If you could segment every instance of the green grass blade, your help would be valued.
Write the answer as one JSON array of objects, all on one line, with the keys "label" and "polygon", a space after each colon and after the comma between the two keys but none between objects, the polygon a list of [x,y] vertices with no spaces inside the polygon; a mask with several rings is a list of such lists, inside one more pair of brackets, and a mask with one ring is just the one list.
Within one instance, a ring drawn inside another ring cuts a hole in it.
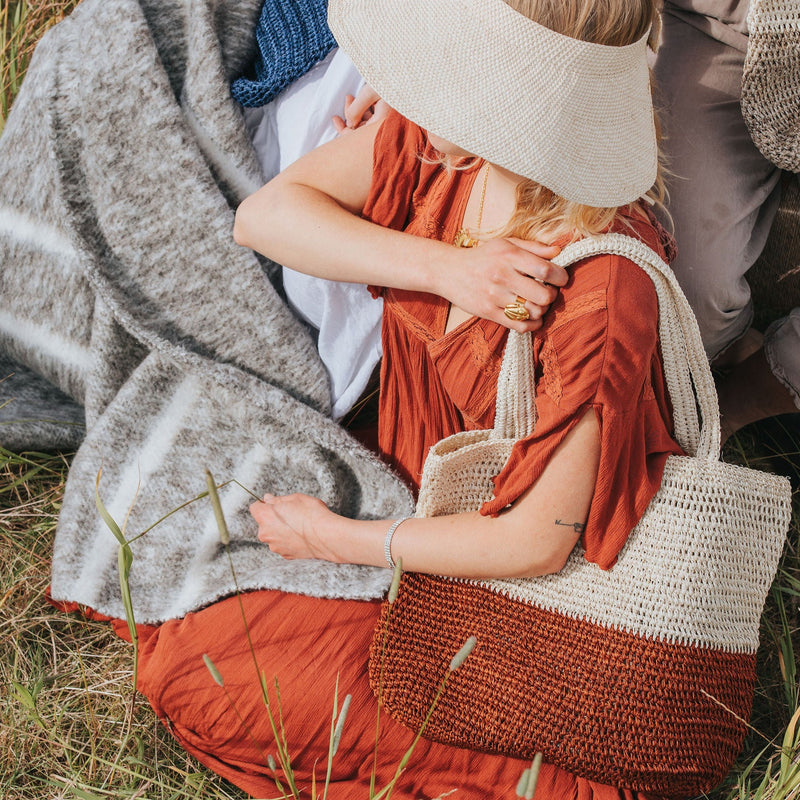
[{"label": "green grass blade", "polygon": [[118,541],[122,547],[127,547],[128,543],[120,527],[108,511],[102,501],[99,494],[99,484],[101,479],[102,469],[97,473],[95,488],[95,504],[102,519]]}]

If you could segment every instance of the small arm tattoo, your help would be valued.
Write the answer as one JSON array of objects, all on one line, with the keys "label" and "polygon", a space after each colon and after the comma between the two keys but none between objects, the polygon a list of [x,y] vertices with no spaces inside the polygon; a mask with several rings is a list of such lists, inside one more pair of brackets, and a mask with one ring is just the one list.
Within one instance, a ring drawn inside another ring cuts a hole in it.
[{"label": "small arm tattoo", "polygon": [[585,529],[585,524],[581,523],[574,523],[564,522],[558,518],[555,522],[556,525],[564,526],[573,528],[574,532],[579,533],[583,533]]}]

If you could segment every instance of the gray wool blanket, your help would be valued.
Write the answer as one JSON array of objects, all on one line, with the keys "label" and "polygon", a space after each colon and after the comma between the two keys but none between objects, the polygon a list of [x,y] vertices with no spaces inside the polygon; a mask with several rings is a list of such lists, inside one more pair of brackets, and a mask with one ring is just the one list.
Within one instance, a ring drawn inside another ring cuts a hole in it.
[{"label": "gray wool blanket", "polygon": [[55,599],[76,601],[113,616],[123,616],[117,561],[118,543],[96,511],[94,495],[98,474],[100,498],[134,544],[130,586],[137,621],[153,623],[176,617],[234,592],[234,582],[208,498],[190,501],[205,490],[205,469],[214,473],[231,534],[230,548],[240,588],[275,588],[312,595],[365,599],[381,596],[389,582],[388,570],[311,561],[284,561],[258,542],[247,508],[254,493],[302,491],[320,497],[336,511],[357,518],[387,518],[410,512],[413,503],[405,485],[331,419],[329,382],[308,330],[293,316],[281,297],[276,267],[232,242],[234,207],[261,183],[261,173],[228,84],[252,60],[259,0],[84,0],[72,16],[52,29],[40,43],[0,141],[0,444],[11,450],[78,448],[69,474],[54,547],[52,594]]}]

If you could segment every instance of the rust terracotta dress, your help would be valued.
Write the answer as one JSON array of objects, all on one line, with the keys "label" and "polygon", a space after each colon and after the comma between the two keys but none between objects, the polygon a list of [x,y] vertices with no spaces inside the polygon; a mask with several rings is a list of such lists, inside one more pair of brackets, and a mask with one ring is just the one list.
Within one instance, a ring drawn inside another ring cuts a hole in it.
[{"label": "rust terracotta dress", "polygon": [[[493,514],[512,502],[537,479],[554,450],[589,407],[597,413],[603,442],[600,469],[583,543],[591,560],[610,567],[628,533],[658,487],[666,455],[680,451],[670,435],[669,412],[658,351],[656,298],[650,279],[636,266],[619,257],[601,256],[577,264],[534,341],[537,368],[539,423],[534,437],[519,443],[508,466],[497,482],[497,498],[482,510]],[[272,591],[256,591],[241,598],[261,670],[280,684],[286,733],[301,788],[309,789],[314,768],[319,782],[324,779],[333,693],[338,674],[340,698],[350,692],[353,700],[333,770],[332,800],[367,800],[377,706],[367,680],[367,655],[380,604],[373,602],[314,599]],[[139,686],[157,713],[185,748],[204,764],[257,797],[277,796],[265,759],[275,749],[243,628],[238,600],[231,598],[156,628],[142,627]],[[383,290],[385,309],[379,441],[383,453],[412,483],[418,480],[427,448],[442,437],[462,429],[490,427],[493,421],[496,377],[507,331],[485,320],[469,319],[445,336],[448,302],[427,294]],[[480,165],[449,173],[418,158],[428,145],[423,131],[395,114],[383,123],[376,142],[374,180],[364,215],[379,223],[450,242],[461,223],[465,205]],[[472,800],[512,796],[526,762],[422,741],[392,796],[398,800],[447,796]],[[614,800],[635,794],[584,780],[545,764],[535,796],[540,800]],[[377,787],[388,782],[414,734],[383,714],[381,720]],[[645,221],[632,217],[621,229],[663,252],[657,231]],[[224,678],[224,690],[213,681],[201,658],[208,653]]]}]

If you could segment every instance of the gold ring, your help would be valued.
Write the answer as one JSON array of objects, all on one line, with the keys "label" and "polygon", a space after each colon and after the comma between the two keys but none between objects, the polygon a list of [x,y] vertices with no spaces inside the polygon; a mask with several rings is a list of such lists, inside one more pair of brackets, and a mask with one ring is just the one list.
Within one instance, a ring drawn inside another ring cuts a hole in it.
[{"label": "gold ring", "polygon": [[526,299],[518,296],[517,296],[514,302],[507,304],[504,308],[504,315],[511,320],[518,321],[526,321],[530,319],[530,314],[524,304]]}]

